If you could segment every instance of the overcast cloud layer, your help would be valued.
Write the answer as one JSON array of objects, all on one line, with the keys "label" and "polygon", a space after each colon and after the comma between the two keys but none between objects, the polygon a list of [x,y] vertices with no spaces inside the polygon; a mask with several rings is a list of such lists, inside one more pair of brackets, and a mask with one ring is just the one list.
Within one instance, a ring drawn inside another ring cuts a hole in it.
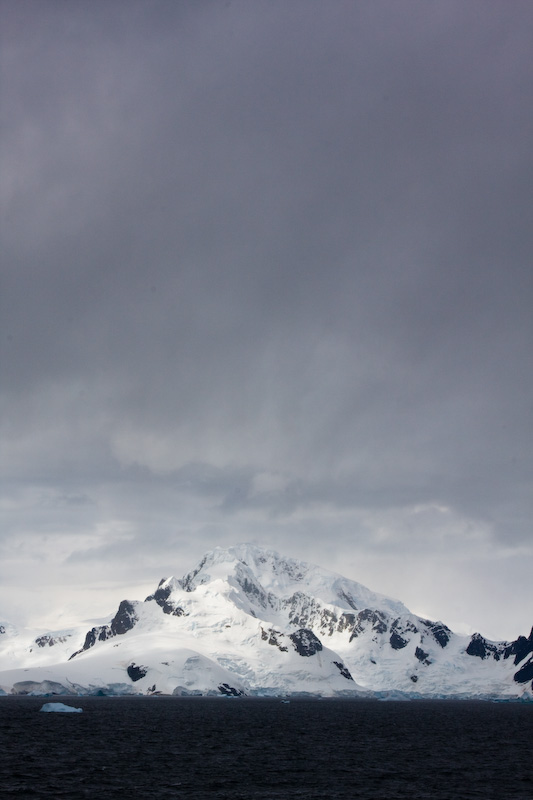
[{"label": "overcast cloud layer", "polygon": [[248,540],[329,567],[406,603],[413,611],[501,639],[528,633],[533,621],[532,465],[533,7],[530,2],[464,2],[263,0],[220,2],[2,0],[2,152],[1,465],[0,616],[27,624],[68,625],[73,618],[109,614],[122,597],[142,598],[163,576],[185,573],[210,548]]}]

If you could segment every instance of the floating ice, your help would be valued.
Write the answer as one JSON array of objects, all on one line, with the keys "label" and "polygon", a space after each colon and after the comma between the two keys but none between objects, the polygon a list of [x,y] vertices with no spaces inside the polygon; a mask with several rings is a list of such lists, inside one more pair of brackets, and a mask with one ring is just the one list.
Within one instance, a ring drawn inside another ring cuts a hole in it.
[{"label": "floating ice", "polygon": [[56,702],[57,703],[46,703],[41,707],[40,711],[45,712],[75,712],[80,713],[84,710],[82,708],[78,708],[66,705],[65,704]]}]

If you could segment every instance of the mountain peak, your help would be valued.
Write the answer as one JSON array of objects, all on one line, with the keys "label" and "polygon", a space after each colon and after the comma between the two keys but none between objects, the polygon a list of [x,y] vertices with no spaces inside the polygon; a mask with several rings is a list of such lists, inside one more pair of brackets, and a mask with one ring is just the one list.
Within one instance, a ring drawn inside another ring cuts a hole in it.
[{"label": "mountain peak", "polygon": [[248,543],[243,543],[227,548],[217,547],[205,554],[195,568],[180,580],[181,586],[188,591],[192,591],[199,586],[216,580],[229,581],[237,575],[245,575],[267,595],[272,593],[281,598],[288,598],[303,590],[326,603],[335,605],[348,610],[361,610],[365,608],[379,609],[391,614],[409,614],[410,612],[401,602],[372,591],[358,582],[345,578],[341,575],[307,562],[280,555],[277,551]]}]

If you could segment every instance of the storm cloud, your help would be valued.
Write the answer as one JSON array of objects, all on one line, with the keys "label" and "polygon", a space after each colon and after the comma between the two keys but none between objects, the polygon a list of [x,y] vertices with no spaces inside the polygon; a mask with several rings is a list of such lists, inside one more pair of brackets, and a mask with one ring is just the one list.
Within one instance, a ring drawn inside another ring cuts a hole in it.
[{"label": "storm cloud", "polygon": [[251,540],[332,568],[402,600],[414,610],[502,638],[527,633],[533,620],[531,471],[532,385],[533,10],[528,2],[265,2],[81,2],[2,0],[2,306],[1,310],[2,536],[0,543],[0,614],[32,621],[67,607],[88,616],[111,611],[112,602],[173,572],[181,575],[210,547]]}]

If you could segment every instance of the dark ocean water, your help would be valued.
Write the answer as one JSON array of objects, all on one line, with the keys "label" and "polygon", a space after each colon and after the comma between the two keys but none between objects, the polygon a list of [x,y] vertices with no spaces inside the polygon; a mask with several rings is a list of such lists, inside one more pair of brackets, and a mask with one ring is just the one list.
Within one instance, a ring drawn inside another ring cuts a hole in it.
[{"label": "dark ocean water", "polygon": [[0,697],[0,797],[5,798],[118,798],[122,800],[230,798],[234,800],[298,798],[335,800],[417,798],[456,800],[474,798],[533,800],[533,705],[443,701],[388,702],[332,700],[293,700],[287,704],[274,699],[184,698],[66,698],[63,702],[84,709],[82,714],[39,713],[42,704],[56,698]]}]

